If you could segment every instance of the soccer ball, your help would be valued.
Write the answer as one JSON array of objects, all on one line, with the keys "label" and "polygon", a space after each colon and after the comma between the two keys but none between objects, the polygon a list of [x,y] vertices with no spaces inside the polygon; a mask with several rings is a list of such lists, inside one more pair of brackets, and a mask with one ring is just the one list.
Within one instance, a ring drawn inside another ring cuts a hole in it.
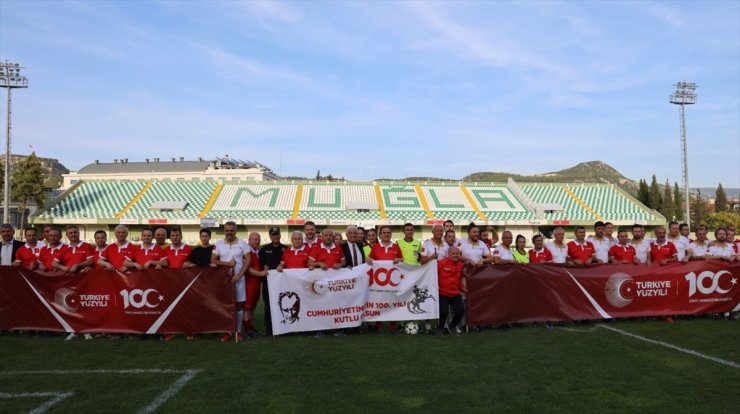
[{"label": "soccer ball", "polygon": [[404,329],[407,335],[416,335],[419,331],[419,327],[416,323],[412,322],[410,322],[405,325]]}]

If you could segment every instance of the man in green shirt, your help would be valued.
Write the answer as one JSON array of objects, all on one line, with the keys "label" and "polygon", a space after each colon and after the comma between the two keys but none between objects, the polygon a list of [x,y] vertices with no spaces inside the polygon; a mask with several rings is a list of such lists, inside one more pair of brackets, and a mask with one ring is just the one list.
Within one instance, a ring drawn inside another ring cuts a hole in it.
[{"label": "man in green shirt", "polygon": [[414,231],[414,226],[410,223],[406,223],[404,226],[404,237],[402,240],[398,240],[397,243],[403,254],[403,263],[411,265],[420,265],[420,257],[422,244],[421,241],[413,239]]}]

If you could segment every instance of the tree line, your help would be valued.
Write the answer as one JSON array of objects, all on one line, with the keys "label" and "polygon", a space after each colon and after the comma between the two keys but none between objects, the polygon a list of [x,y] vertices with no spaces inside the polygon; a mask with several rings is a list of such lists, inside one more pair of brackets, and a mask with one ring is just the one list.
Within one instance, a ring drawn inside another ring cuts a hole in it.
[{"label": "tree line", "polygon": [[[669,220],[684,221],[684,198],[676,181],[672,187],[667,179],[661,191],[661,189],[654,174],[649,185],[645,179],[639,179],[637,199],[648,207],[659,212]],[[729,210],[727,195],[720,182],[715,192],[714,212],[710,211],[708,204],[703,200],[701,192],[698,188],[696,196],[692,196],[689,201],[692,229],[701,224],[714,228],[730,223],[737,224],[740,220],[740,215]]]}]

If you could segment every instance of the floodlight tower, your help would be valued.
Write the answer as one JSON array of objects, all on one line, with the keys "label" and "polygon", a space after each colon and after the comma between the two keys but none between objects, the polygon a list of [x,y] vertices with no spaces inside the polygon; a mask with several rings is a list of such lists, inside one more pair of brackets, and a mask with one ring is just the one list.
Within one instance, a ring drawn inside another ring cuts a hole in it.
[{"label": "floodlight tower", "polygon": [[11,91],[15,88],[28,88],[28,79],[20,74],[21,66],[17,63],[9,63],[7,60],[0,63],[0,87],[7,89],[7,115],[6,144],[4,172],[4,182],[3,223],[9,223],[10,180],[10,161],[11,139]]},{"label": "floodlight tower", "polygon": [[687,141],[686,136],[685,111],[685,105],[691,105],[696,103],[696,95],[695,91],[697,87],[696,83],[684,82],[675,83],[676,88],[675,92],[670,96],[670,103],[678,105],[680,110],[681,132],[682,153],[683,157],[682,170],[682,175],[684,184],[685,198],[685,222],[690,226],[689,188],[688,167]]}]

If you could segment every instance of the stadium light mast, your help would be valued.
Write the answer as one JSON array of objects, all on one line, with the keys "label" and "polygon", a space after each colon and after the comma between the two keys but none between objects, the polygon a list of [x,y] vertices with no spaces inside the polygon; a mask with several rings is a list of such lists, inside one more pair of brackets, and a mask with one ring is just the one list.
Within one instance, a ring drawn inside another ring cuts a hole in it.
[{"label": "stadium light mast", "polygon": [[685,117],[685,105],[691,105],[696,103],[696,92],[697,84],[683,81],[675,84],[676,89],[670,97],[670,103],[678,105],[680,112],[682,153],[683,157],[682,170],[682,175],[684,184],[685,198],[685,222],[690,226],[690,210],[689,203],[690,201],[689,194],[688,161]]},{"label": "stadium light mast", "polygon": [[17,63],[9,63],[7,60],[0,63],[0,87],[7,89],[7,107],[6,120],[7,124],[6,135],[6,144],[4,172],[4,180],[3,223],[9,223],[10,179],[10,161],[11,139],[11,91],[15,88],[28,88],[28,79],[20,74],[21,66]]}]

